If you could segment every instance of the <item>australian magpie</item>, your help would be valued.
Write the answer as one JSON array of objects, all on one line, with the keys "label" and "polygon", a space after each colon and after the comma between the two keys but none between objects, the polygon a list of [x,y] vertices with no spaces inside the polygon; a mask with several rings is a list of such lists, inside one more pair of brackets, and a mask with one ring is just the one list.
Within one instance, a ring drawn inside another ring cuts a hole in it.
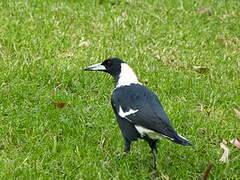
[{"label": "australian magpie", "polygon": [[129,152],[130,150],[131,142],[136,140],[139,138],[143,139],[147,141],[151,149],[153,156],[153,168],[156,169],[156,157],[157,149],[156,144],[161,137],[166,138],[176,143],[186,146],[192,146],[193,144],[185,138],[178,134],[172,126],[160,102],[155,94],[149,89],[141,84],[138,80],[135,74],[131,68],[122,60],[118,58],[110,58],[101,63],[90,66],[84,69],[91,71],[103,71],[108,73],[113,76],[116,86],[113,91],[111,99],[111,103],[125,142],[125,147],[124,151]]}]

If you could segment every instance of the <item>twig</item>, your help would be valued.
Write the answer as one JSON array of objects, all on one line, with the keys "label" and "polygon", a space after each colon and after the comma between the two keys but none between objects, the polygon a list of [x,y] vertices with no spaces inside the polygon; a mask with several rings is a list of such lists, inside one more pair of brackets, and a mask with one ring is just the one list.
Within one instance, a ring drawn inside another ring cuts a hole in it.
[{"label": "twig", "polygon": [[213,166],[213,164],[214,163],[210,162],[209,161],[208,166],[204,172],[202,177],[200,178],[203,180],[207,180],[210,172]]}]

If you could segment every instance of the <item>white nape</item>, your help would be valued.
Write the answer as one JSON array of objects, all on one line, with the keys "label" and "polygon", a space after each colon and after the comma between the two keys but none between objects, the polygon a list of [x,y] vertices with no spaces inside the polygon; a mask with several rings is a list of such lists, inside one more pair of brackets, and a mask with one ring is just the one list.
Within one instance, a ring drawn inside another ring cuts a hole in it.
[{"label": "white nape", "polygon": [[120,105],[119,107],[119,116],[123,118],[124,118],[129,115],[136,113],[138,110],[137,109],[135,110],[131,109],[127,112],[124,112],[121,107]]},{"label": "white nape", "polygon": [[173,139],[167,136],[161,134],[152,130],[146,128],[139,125],[135,125],[135,127],[142,137],[145,135],[148,135],[150,138],[155,139],[159,139],[163,137],[167,138],[171,140],[173,140]]},{"label": "white nape", "polygon": [[140,84],[140,82],[138,80],[136,75],[131,68],[132,67],[129,67],[126,63],[122,63],[121,66],[121,73],[120,73],[118,81],[116,87],[125,86],[132,84]]}]

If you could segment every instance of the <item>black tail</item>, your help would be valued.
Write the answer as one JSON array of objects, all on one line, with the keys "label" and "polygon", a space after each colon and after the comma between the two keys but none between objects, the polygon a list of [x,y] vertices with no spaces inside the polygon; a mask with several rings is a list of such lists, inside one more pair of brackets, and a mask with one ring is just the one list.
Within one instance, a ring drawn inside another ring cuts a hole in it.
[{"label": "black tail", "polygon": [[181,145],[186,146],[194,146],[195,144],[189,141],[180,135],[178,134],[177,134],[173,137],[172,141]]}]

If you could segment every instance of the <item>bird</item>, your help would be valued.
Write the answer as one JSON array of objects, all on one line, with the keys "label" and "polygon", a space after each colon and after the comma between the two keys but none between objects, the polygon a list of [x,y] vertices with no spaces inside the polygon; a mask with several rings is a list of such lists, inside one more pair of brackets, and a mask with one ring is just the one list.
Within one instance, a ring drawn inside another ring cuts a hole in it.
[{"label": "bird", "polygon": [[111,104],[120,129],[123,136],[125,146],[124,148],[124,152],[129,152],[131,148],[131,143],[139,139],[144,139],[149,145],[151,149],[152,157],[152,165],[153,169],[157,169],[157,143],[161,138],[165,138],[171,141],[184,146],[193,146],[194,144],[176,132],[176,131],[171,124],[169,119],[166,114],[156,94],[148,88],[140,83],[136,75],[132,69],[129,65],[119,58],[108,58],[101,63],[95,64],[88,67],[84,68],[84,70],[89,71],[101,71],[106,72],[112,76],[115,82],[115,87],[113,90],[111,98]]}]

